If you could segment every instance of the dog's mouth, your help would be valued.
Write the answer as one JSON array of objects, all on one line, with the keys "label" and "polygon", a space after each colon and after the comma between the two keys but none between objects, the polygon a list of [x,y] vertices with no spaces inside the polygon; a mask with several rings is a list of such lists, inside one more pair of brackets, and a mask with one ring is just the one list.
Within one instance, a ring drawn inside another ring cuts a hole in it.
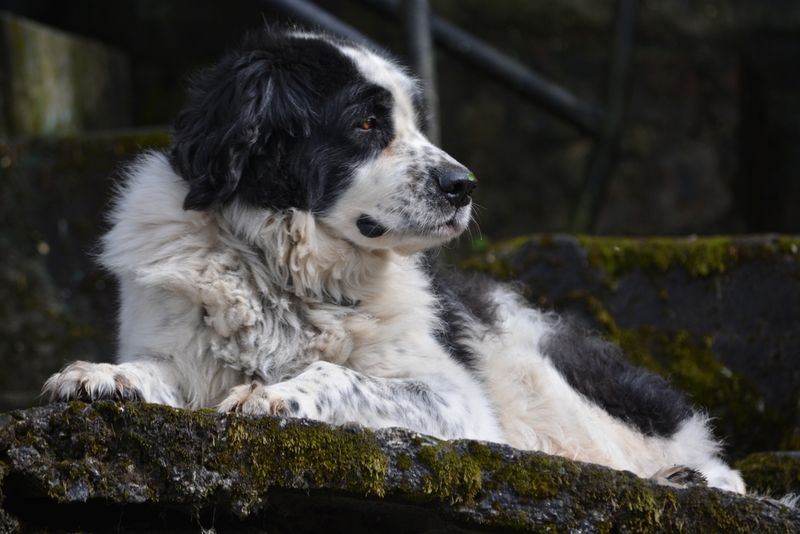
[{"label": "dog's mouth", "polygon": [[[407,234],[420,236],[425,235],[440,238],[453,237],[465,229],[467,222],[465,218],[465,209],[457,209],[449,219],[436,221],[420,221],[413,223],[409,221],[395,229],[400,235]],[[363,213],[356,219],[356,225],[361,235],[370,239],[378,238],[388,233],[390,229],[370,215]]]},{"label": "dog's mouth", "polygon": [[388,230],[372,217],[366,214],[362,214],[357,218],[356,224],[361,234],[368,238],[376,238],[385,234]]}]

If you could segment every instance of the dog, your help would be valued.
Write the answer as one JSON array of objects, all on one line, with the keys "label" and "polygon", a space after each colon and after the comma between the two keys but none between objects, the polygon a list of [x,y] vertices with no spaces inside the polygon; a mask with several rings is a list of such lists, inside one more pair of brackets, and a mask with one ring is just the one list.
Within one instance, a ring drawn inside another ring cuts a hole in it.
[{"label": "dog", "polygon": [[354,422],[371,428],[400,426],[444,439],[464,438],[497,442],[630,471],[644,477],[687,478],[744,494],[742,477],[722,461],[706,416],[693,408],[664,379],[626,363],[615,346],[582,333],[557,316],[531,308],[513,287],[486,278],[438,271],[424,252],[457,238],[470,224],[475,176],[424,136],[427,114],[420,84],[388,57],[359,45],[317,33],[267,28],[248,35],[235,50],[191,81],[187,105],[175,120],[171,150],[143,154],[127,170],[110,217],[113,226],[103,238],[100,261],[120,282],[119,345],[117,364],[74,362],[46,381],[43,390],[52,401],[87,400],[143,401],[187,408],[216,407],[219,411],[310,418],[336,425]]}]

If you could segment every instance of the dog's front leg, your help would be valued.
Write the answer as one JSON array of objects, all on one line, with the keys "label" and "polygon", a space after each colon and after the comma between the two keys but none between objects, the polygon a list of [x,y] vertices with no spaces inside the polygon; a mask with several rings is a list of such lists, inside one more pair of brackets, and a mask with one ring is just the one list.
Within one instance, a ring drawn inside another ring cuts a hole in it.
[{"label": "dog's front leg", "polygon": [[466,388],[450,374],[420,376],[412,379],[378,378],[326,362],[316,362],[294,379],[268,386],[255,383],[234,387],[230,395],[217,407],[222,412],[234,411],[246,413],[310,418],[338,425],[353,422],[372,428],[403,427],[444,439],[469,438],[500,442],[505,441],[489,403],[476,384],[472,383]]}]

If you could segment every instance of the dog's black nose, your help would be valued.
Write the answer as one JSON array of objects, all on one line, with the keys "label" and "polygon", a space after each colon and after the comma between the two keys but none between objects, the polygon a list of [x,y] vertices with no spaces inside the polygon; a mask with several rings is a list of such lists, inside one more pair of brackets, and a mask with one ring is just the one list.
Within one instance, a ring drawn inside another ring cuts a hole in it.
[{"label": "dog's black nose", "polygon": [[477,180],[473,173],[462,167],[455,167],[446,170],[437,176],[437,181],[440,189],[451,204],[457,208],[467,205],[470,201],[471,196],[477,186]]}]

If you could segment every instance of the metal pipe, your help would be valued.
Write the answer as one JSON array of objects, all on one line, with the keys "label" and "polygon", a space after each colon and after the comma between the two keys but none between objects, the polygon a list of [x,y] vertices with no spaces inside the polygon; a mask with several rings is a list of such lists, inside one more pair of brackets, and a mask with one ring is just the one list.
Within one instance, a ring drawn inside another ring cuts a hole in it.
[{"label": "metal pipe", "polygon": [[435,54],[431,35],[430,10],[428,0],[403,0],[408,49],[413,68],[421,80],[428,109],[427,136],[437,146],[441,140],[439,114],[439,104],[436,77]]},{"label": "metal pipe", "polygon": [[573,218],[571,231],[588,234],[594,230],[607,195],[608,188],[626,118],[631,81],[633,56],[640,0],[618,0],[615,21],[615,30],[610,67],[608,93],[608,117],[602,129],[587,177],[586,183]]},{"label": "metal pipe", "polygon": [[[580,99],[565,89],[534,72],[519,62],[514,60],[487,44],[454,25],[436,16],[431,16],[430,22],[434,37],[441,46],[452,53],[465,59],[545,108],[552,113],[569,122],[592,136],[599,136],[605,113],[598,106]],[[367,4],[377,9],[386,15],[396,18],[400,17],[400,0],[362,0]]]}]

